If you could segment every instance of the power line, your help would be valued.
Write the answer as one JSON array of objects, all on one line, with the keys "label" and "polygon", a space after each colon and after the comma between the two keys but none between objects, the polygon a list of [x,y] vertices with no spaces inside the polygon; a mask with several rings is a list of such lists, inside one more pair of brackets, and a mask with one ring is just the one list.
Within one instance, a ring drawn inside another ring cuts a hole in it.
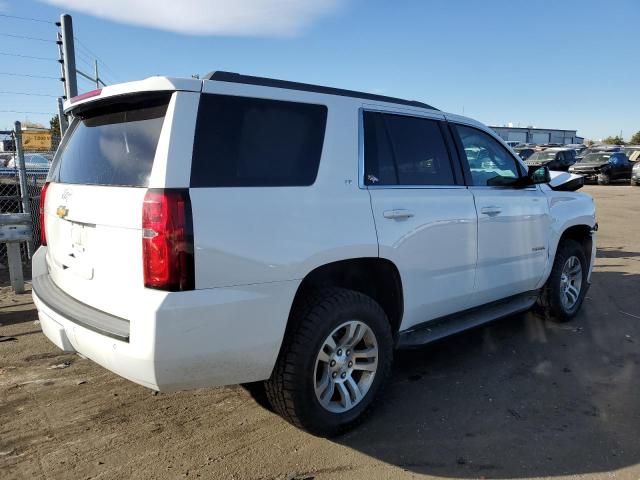
[{"label": "power line", "polygon": [[59,80],[60,78],[59,77],[45,76],[41,75],[27,74],[8,72],[0,72],[0,75],[14,76],[27,77],[35,78],[50,79]]},{"label": "power line", "polygon": [[8,110],[0,110],[0,113],[13,113],[32,114],[53,115],[51,112],[42,112],[28,111]]},{"label": "power line", "polygon": [[39,60],[52,61],[57,62],[57,60],[53,58],[34,56],[18,54],[5,52],[0,52],[0,55],[6,56],[17,57],[22,58]]},{"label": "power line", "polygon": [[21,95],[34,96],[49,97],[56,98],[60,95],[41,94],[37,93],[25,92],[5,91],[0,91],[0,94]]},{"label": "power line", "polygon": [[33,37],[21,35],[14,34],[0,33],[0,36],[10,37],[14,38],[30,40],[37,41],[52,43],[57,43],[53,40],[45,39],[43,38]]},{"label": "power line", "polygon": [[15,19],[27,21],[41,22],[42,23],[55,24],[55,22],[53,22],[46,20],[39,19],[28,17],[17,16],[5,14],[0,14],[0,17],[10,18]]},{"label": "power line", "polygon": [[74,36],[74,38],[78,44],[78,46],[84,49],[87,53],[93,57],[109,72],[116,78],[118,78],[118,75],[101,59],[93,52],[82,42],[81,42],[79,38]]}]

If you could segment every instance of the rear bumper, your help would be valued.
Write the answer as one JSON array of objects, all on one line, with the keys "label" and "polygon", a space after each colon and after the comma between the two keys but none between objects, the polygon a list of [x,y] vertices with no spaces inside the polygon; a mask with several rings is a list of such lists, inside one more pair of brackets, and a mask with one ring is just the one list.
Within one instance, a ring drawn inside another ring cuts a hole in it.
[{"label": "rear bumper", "polygon": [[[117,319],[130,324],[130,336],[117,338],[105,331],[104,318],[112,316],[87,306],[62,292],[50,279],[35,277],[34,282],[33,297],[44,334],[62,350],[79,353],[122,377],[155,390],[167,391],[242,383],[266,379],[270,376],[280,348],[291,303],[299,282],[293,281],[165,294],[159,303],[157,290],[150,292],[149,298],[135,299],[149,309],[141,318]],[[34,274],[49,276],[35,262],[43,261],[44,255],[41,248],[34,257]]]}]

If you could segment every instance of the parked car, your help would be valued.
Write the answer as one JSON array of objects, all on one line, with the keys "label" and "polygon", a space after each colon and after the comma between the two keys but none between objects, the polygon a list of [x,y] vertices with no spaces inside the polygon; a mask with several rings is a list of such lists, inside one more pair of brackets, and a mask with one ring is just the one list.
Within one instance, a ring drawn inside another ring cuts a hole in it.
[{"label": "parked car", "polygon": [[640,146],[636,145],[629,145],[624,147],[623,146],[623,150],[625,154],[626,154],[630,161],[637,161],[636,158],[640,156],[640,154],[635,153],[640,151]]},{"label": "parked car", "polygon": [[582,144],[568,144],[563,146],[565,147],[563,148],[568,148],[572,149],[576,152],[576,156],[578,156],[588,148],[586,145]]},{"label": "parked car", "polygon": [[630,182],[632,186],[636,186],[640,185],[640,161],[635,163],[634,162],[632,169],[631,180]]},{"label": "parked car", "polygon": [[[31,153],[33,154],[24,154],[25,169],[36,170],[48,170],[50,166],[50,160],[42,154]],[[7,164],[7,168],[17,168],[15,154]]]},{"label": "parked car", "polygon": [[620,152],[623,148],[619,146],[605,145],[594,145],[582,151],[580,154],[576,155],[576,162],[580,162],[585,156],[592,153],[609,152]]},{"label": "parked car", "polygon": [[624,153],[620,152],[606,152],[591,153],[586,156],[578,163],[569,168],[569,172],[584,175],[587,180],[595,181],[599,184],[606,185],[616,180],[628,180],[631,178],[632,164]]},{"label": "parked car", "polygon": [[519,155],[522,160],[527,160],[529,157],[535,153],[535,149],[528,147],[519,147],[514,149],[515,152]]},{"label": "parked car", "polygon": [[7,163],[13,158],[13,154],[11,153],[0,153],[0,168],[5,167],[6,167]]},{"label": "parked car", "polygon": [[512,148],[514,148],[522,144],[518,141],[505,141],[506,144]]},{"label": "parked car", "polygon": [[593,198],[562,183],[562,178],[544,167],[528,168],[491,129],[472,119],[439,111],[427,104],[358,92],[215,71],[201,80],[159,77],[103,88],[64,103],[74,119],[59,149],[40,200],[42,244],[33,257],[33,296],[44,334],[62,350],[79,353],[122,376],[151,389],[165,391],[259,381],[274,410],[294,425],[325,436],[350,428],[366,414],[389,374],[395,348],[414,347],[538,305],[547,317],[563,322],[576,316],[587,291],[596,250],[595,233],[597,229]]},{"label": "parked car", "polygon": [[549,148],[543,151],[534,153],[524,162],[529,166],[537,166],[546,165],[550,170],[563,171],[567,171],[571,165],[575,164],[575,152],[573,149],[561,148]]}]

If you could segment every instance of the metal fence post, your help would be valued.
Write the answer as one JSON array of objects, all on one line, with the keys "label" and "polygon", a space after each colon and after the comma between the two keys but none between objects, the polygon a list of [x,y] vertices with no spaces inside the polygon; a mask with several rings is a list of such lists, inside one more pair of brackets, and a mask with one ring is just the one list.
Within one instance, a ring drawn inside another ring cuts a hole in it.
[{"label": "metal fence post", "polygon": [[[18,171],[20,195],[22,205],[23,213],[31,214],[29,192],[28,190],[26,174],[24,158],[24,151],[22,141],[22,137],[21,122],[17,121],[16,120],[14,133],[16,153],[16,164]],[[28,257],[31,258],[32,254],[32,246],[31,241],[27,241],[27,247]]]}]

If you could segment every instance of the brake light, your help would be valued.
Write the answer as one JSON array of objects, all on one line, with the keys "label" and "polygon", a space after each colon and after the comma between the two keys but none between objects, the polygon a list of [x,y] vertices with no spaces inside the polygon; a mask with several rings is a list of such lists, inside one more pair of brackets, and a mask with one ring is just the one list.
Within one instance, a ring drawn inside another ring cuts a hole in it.
[{"label": "brake light", "polygon": [[41,240],[40,243],[42,246],[46,246],[47,242],[45,226],[45,214],[44,212],[45,208],[45,204],[46,194],[49,184],[47,181],[43,186],[41,190],[39,202],[39,215],[40,237]]},{"label": "brake light", "polygon": [[192,217],[190,200],[188,190],[182,189],[149,189],[145,195],[142,216],[142,236],[144,283],[145,287],[170,291],[181,291],[194,289],[194,270]]},{"label": "brake light", "polygon": [[99,89],[95,89],[73,97],[70,100],[71,103],[74,104],[73,103],[100,95],[102,90],[100,87]]}]

